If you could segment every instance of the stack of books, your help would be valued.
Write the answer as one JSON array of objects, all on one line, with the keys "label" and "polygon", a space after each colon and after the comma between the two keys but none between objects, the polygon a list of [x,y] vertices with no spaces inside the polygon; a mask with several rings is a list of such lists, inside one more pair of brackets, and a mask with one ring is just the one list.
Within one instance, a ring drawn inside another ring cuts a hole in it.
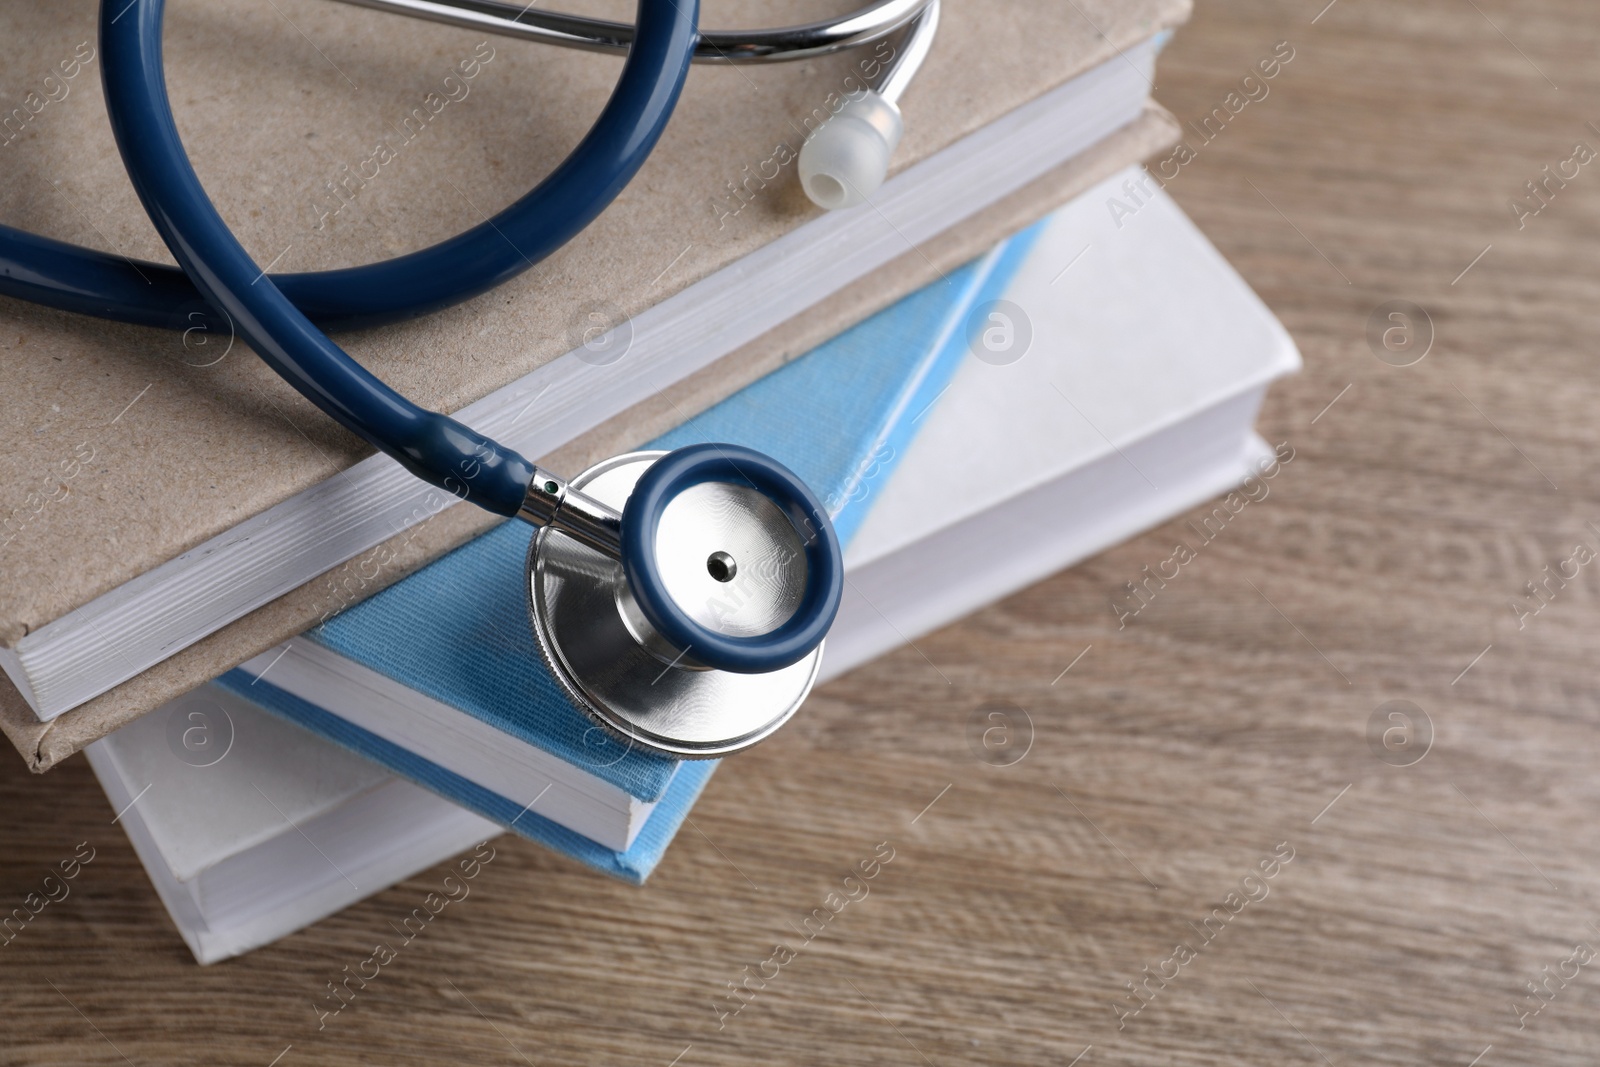
[{"label": "stack of books", "polygon": [[[603,453],[720,440],[761,448],[800,473],[827,503],[846,546],[847,596],[823,656],[824,681],[1271,469],[1275,453],[1251,428],[1269,382],[1298,368],[1296,348],[1268,310],[1164,193],[1146,190],[1136,213],[1115,212],[1139,160],[1175,136],[1172,121],[1146,99],[1157,50],[1185,5],[1155,2],[1089,23],[1049,3],[1007,1],[956,14],[917,86],[947,110],[907,143],[905,164],[865,206],[827,216],[755,203],[744,250],[587,343],[483,389],[459,416],[572,474]],[[508,829],[613,877],[644,883],[715,770],[714,761],[677,761],[628,749],[575,710],[542,666],[526,616],[521,565],[531,529],[442,508],[390,461],[375,456],[325,477],[253,478],[254,511],[199,515],[200,538],[165,529],[132,555],[154,565],[103,571],[90,593],[47,592],[6,605],[0,725],[39,770],[83,747],[156,890],[198,961],[213,962],[270,942]],[[1004,50],[1029,18],[1061,30],[1032,95],[971,82],[974,49]],[[670,184],[641,193],[640,211],[686,212],[692,195]],[[42,372],[3,403],[22,404],[49,382]]]},{"label": "stack of books", "polygon": [[[647,447],[720,439],[762,448],[800,472],[833,506],[847,549],[847,598],[826,647],[823,677],[834,676],[1271,469],[1275,454],[1250,428],[1269,382],[1297,368],[1298,354],[1282,327],[1171,201],[1157,192],[1138,218],[1118,229],[1104,205],[1132,172],[1117,174],[988,254],[725,400]],[[506,523],[318,626],[88,747],[89,758],[180,931],[201,961],[217,960],[278,937],[507,829],[625,880],[644,882],[712,773],[714,761],[673,761],[630,750],[573,710],[540,664],[520,592],[527,527]]]}]

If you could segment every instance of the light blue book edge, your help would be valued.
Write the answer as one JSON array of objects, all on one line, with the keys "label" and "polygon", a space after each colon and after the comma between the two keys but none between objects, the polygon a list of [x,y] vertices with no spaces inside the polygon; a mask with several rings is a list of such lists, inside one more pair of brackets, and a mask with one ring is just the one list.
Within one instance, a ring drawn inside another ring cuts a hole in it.
[{"label": "light blue book edge", "polygon": [[[632,751],[602,735],[566,698],[538,659],[521,593],[522,565],[532,527],[508,521],[306,634],[308,639],[539,747],[656,806],[630,849],[609,850],[409,751],[241,670],[231,670],[213,683],[261,708],[296,723],[528,838],[619,878],[640,884],[653,869],[715,768],[715,761],[676,761]],[[771,373],[644,447],[664,450],[704,441],[731,442],[761,449],[793,469],[826,501],[843,543],[853,535],[926,414],[942,394],[968,350],[967,322],[971,309],[1002,294],[1034,243],[1042,223]]]}]

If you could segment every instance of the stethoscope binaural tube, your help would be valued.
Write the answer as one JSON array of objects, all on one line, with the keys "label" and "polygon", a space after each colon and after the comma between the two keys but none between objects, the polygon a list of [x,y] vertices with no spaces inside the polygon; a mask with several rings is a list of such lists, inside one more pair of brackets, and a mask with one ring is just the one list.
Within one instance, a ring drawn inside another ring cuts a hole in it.
[{"label": "stethoscope binaural tube", "polygon": [[[363,368],[318,329],[255,264],[213,206],[188,160],[171,113],[162,64],[163,0],[103,0],[100,28],[106,99],[116,139],[132,182],[156,229],[203,296],[232,320],[239,334],[271,367],[326,413],[423,479],[487,510],[580,534],[582,542],[619,560],[649,622],[701,667],[754,674],[788,667],[816,649],[837,611],[842,587],[841,551],[825,512],[801,480],[767,457],[713,445],[679,451],[691,456],[663,470],[651,501],[664,500],[709,478],[742,483],[764,495],[785,516],[805,553],[804,593],[791,617],[768,633],[733,641],[692,617],[674,618],[657,553],[640,550],[651,540],[661,509],[639,511],[629,504],[619,516],[536,467],[523,456],[447,416],[417,407]],[[641,92],[663,126],[681,88],[697,11],[696,0],[640,0],[636,47],[644,53],[657,46],[680,58],[680,68],[653,86],[624,82],[611,100]],[[630,172],[601,176],[611,196],[632,176]],[[611,138],[592,134],[584,142],[607,147]],[[636,144],[624,141],[616,154],[627,156]],[[556,172],[588,165],[570,159]]]},{"label": "stethoscope binaural tube", "polygon": [[[560,170],[491,219],[444,243],[388,261],[332,270],[271,275],[280,288],[320,329],[335,332],[403,321],[465,301],[546,257],[603,210],[617,188],[590,186],[587,210],[571,211],[571,189],[556,181]],[[216,317],[182,269],[128,258],[0,225],[0,294],[75,313],[158,328],[225,330],[229,324]],[[880,114],[895,103],[922,64],[938,23],[938,0],[879,0],[860,11],[806,26],[697,33],[691,46],[692,62],[764,64],[820,55],[900,36],[892,55],[869,81]],[[633,81],[654,85],[680,62],[679,48],[633,48],[635,27],[486,0],[345,0],[357,4],[533,41],[628,53],[619,87]],[[812,161],[840,157],[838,139],[850,142],[864,157],[842,173],[865,194],[876,188],[898,135],[894,130],[882,146],[855,121],[827,123],[827,135],[803,151]],[[664,117],[654,100],[618,92],[597,127],[638,131],[628,158],[612,158],[616,173],[633,173],[653,145]],[[432,260],[438,249],[473,246],[446,270]],[[861,198],[817,196],[814,181],[803,183],[819,205],[837,209]],[[867,182],[859,181],[860,165],[868,159],[878,172]],[[579,191],[587,188],[570,173],[565,176]]]}]

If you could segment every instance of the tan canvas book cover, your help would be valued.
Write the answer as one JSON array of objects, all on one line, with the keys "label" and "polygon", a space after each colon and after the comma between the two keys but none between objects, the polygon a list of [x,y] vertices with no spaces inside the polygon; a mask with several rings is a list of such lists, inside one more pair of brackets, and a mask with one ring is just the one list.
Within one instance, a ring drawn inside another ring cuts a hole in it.
[{"label": "tan canvas book cover", "polygon": [[[530,188],[580,137],[604,100],[619,63],[314,0],[177,2],[168,16],[167,55],[174,109],[198,171],[229,223],[261,263],[301,271],[377,259],[427,245],[476,222]],[[335,481],[370,454],[229,338],[139,329],[0,300],[0,422],[9,444],[0,454],[0,645],[9,650],[79,608],[305,491]],[[792,124],[852,73],[849,55],[760,69],[697,68],[660,148],[614,205],[573,243],[502,289],[418,322],[339,338],[357,358],[421,404],[456,412],[570,352],[596,320],[610,324],[652,309],[820,215],[788,178],[750,183],[781,142],[799,142]],[[127,182],[105,121],[95,53],[97,3],[71,0],[43,8],[10,4],[0,15],[4,36],[30,45],[7,79],[52,75],[48,99],[1,152],[0,222],[138,258],[170,262]],[[1160,148],[1176,131],[1154,108],[1067,163],[1048,171],[942,233],[910,243],[862,284],[843,290],[568,438],[540,461],[570,471],[656,434],[1058,205],[1104,172]],[[907,131],[894,170],[913,166],[1185,17],[1184,0],[1059,5],[1053,0],[955,0],[925,69],[904,101]],[[338,567],[210,632],[181,643],[149,668],[42,721],[9,683],[0,685],[0,724],[36,769],[311,624],[327,609]],[[457,506],[395,533],[362,597],[486,527],[493,518]],[[466,56],[478,58],[478,74],[367,181],[344,178]],[[809,21],[850,4],[750,1],[707,4],[703,24],[750,25]],[[625,18],[626,5],[594,4],[584,11]]]}]

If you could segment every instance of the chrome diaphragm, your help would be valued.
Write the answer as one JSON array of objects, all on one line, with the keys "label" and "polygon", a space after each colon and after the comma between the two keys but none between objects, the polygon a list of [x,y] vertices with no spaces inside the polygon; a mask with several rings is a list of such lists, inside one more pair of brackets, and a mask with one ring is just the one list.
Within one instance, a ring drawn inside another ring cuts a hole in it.
[{"label": "chrome diaphragm", "polygon": [[[545,526],[532,538],[526,572],[532,628],[545,663],[573,703],[625,744],[676,758],[711,758],[738,752],[772,734],[796,712],[814,684],[823,652],[820,645],[793,664],[759,674],[708,669],[694,658],[694,648],[677,648],[653,627],[635,599],[620,563],[553,526]],[[733,638],[752,638],[778,630],[799,610],[808,582],[805,542],[791,519],[765,495],[746,485],[707,481],[678,492],[662,511],[655,527],[654,564],[667,595],[697,626]],[[569,481],[570,487],[621,513],[640,477],[666,452],[636,452],[608,459]]]}]

